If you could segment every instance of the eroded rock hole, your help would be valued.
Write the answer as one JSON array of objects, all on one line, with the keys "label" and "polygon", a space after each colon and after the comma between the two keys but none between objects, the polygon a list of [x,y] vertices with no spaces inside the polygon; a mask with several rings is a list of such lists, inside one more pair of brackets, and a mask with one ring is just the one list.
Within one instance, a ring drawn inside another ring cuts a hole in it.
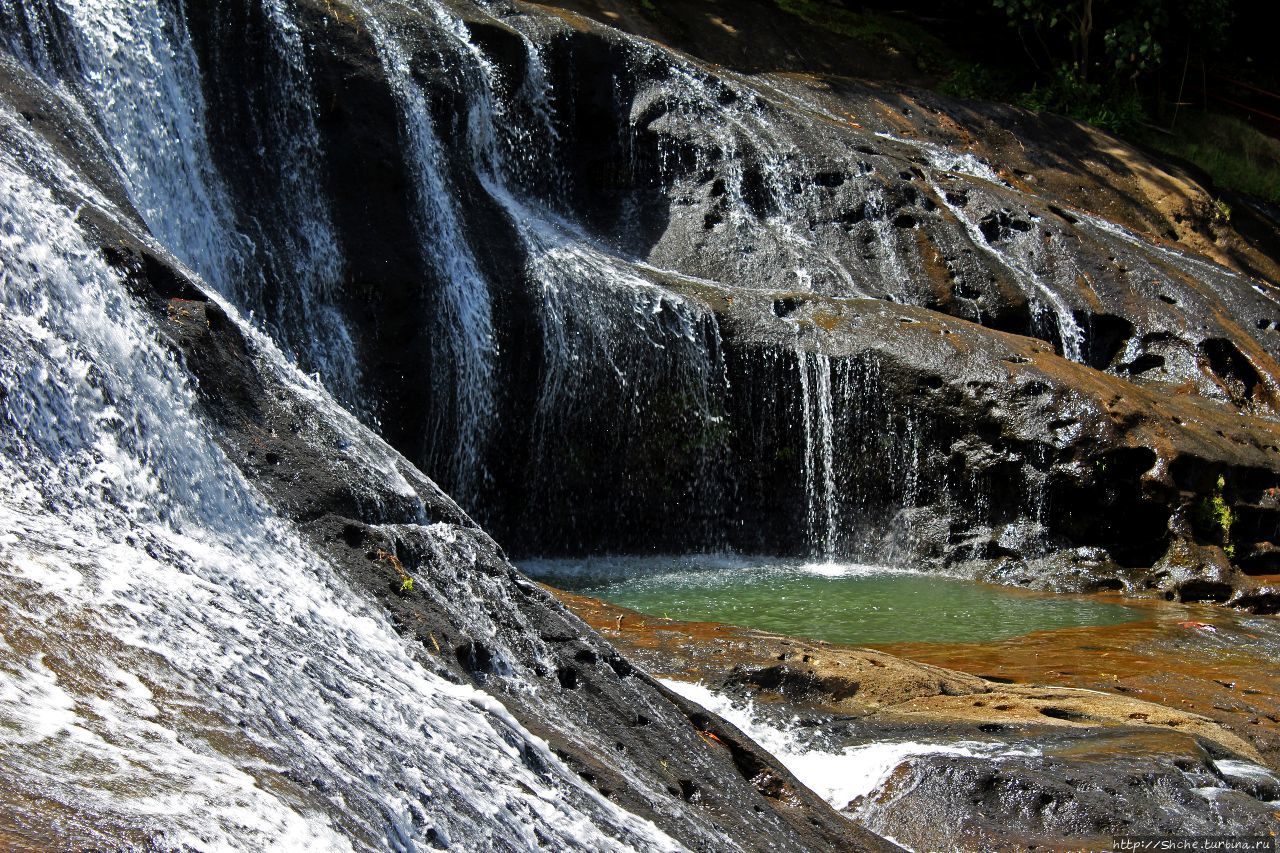
[{"label": "eroded rock hole", "polygon": [[562,666],[557,671],[557,680],[562,688],[570,690],[576,689],[580,683],[580,676],[577,669],[571,666]]}]

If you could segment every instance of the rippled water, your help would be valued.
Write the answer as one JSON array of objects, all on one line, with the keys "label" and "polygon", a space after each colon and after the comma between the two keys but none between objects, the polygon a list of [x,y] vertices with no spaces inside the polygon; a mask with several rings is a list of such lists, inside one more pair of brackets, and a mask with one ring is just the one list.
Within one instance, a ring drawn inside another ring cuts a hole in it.
[{"label": "rippled water", "polygon": [[528,572],[555,585],[656,616],[688,620],[721,622],[838,643],[861,644],[904,642],[988,642],[1046,629],[1119,623],[1141,618],[1136,610],[1117,604],[1033,593],[890,567],[840,563],[802,563],[756,558],[692,556],[682,557],[531,561],[521,566]]}]

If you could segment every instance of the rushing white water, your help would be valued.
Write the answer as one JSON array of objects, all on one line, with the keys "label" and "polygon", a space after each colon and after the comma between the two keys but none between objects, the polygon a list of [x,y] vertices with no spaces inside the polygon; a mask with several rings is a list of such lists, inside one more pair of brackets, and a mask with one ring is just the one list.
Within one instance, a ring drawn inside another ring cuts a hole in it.
[{"label": "rushing white water", "polygon": [[[68,84],[90,113],[130,193],[132,201],[152,232],[194,270],[228,294],[234,293],[248,246],[236,230],[231,203],[213,165],[205,123],[205,107],[197,66],[184,21],[158,0],[95,0],[91,2],[47,1],[32,22],[40,29],[31,35],[43,63],[65,58],[79,74]],[[65,42],[44,41],[56,32]],[[53,27],[54,18],[61,18],[66,26]],[[53,73],[48,64],[40,71]]]},{"label": "rushing white water", "polygon": [[804,437],[804,470],[808,533],[811,546],[820,557],[833,558],[836,553],[840,508],[840,497],[836,485],[835,426],[831,358],[823,353],[809,351],[798,345],[797,355],[801,396],[800,401]]},{"label": "rushing white water", "polygon": [[[1227,783],[1233,788],[1245,790],[1255,797],[1273,805],[1280,804],[1280,775],[1254,762],[1229,759],[1219,759],[1213,762],[1214,767]],[[1218,787],[1200,788],[1200,793],[1208,798],[1224,793],[1223,789]]]},{"label": "rushing white water", "polygon": [[[451,842],[465,848],[676,849],[674,842],[588,789],[493,699],[471,688],[454,685],[425,670],[379,608],[350,589],[259,497],[223,455],[201,419],[184,371],[161,345],[113,272],[86,241],[71,210],[7,151],[0,151],[0,647],[0,787],[26,822],[57,814],[65,835],[91,847],[131,840],[171,849],[402,849]],[[449,531],[432,529],[442,563],[461,559]],[[290,370],[264,338],[256,337],[259,355],[280,372]],[[379,445],[352,423],[352,452]],[[64,169],[49,151],[39,153],[39,173]],[[374,471],[385,465],[383,448],[365,460]]]},{"label": "rushing white water", "polygon": [[350,404],[361,405],[361,380],[355,346],[337,301],[345,270],[327,204],[320,191],[322,171],[314,108],[300,35],[283,0],[263,0],[271,51],[279,60],[263,83],[267,141],[276,149],[257,152],[272,185],[259,189],[259,209],[243,212],[256,223],[258,246],[237,221],[236,208],[213,157],[200,69],[181,10],[162,0],[46,0],[29,5],[18,0],[1,0],[6,18],[24,23],[27,31],[11,46],[76,109],[84,111],[97,131],[139,215],[161,243],[238,306],[270,323],[281,345]]},{"label": "rushing white water", "polygon": [[[759,712],[752,701],[734,700],[701,684],[663,679],[661,683],[726,719],[775,756],[794,775],[833,806],[866,825],[877,827],[884,804],[877,797],[898,770],[917,759],[932,756],[957,756],[982,759],[998,766],[1004,761],[1035,760],[1045,752],[1034,745],[971,741],[932,742],[914,741],[882,741],[842,747],[829,746],[813,726],[791,726]],[[1280,791],[1280,776],[1251,761],[1220,759],[1212,763],[1222,778],[1192,790],[1210,803],[1223,796],[1240,797],[1242,792],[1265,799]],[[1220,817],[1203,818],[1204,813],[1184,812],[1189,824],[1201,826],[1201,832],[1224,828]],[[910,794],[911,786],[900,786],[887,794],[890,801]],[[1207,781],[1194,767],[1181,771],[1188,781]],[[1175,810],[1188,808],[1186,803],[1169,802],[1168,807]],[[889,839],[911,850],[901,839]]]},{"label": "rushing white water", "polygon": [[913,149],[923,154],[931,169],[967,175],[995,184],[1007,186],[990,164],[970,152],[957,151],[919,139],[904,139],[885,132],[876,132],[876,136],[893,142],[898,145]]},{"label": "rushing white water", "polygon": [[879,790],[899,766],[915,757],[927,755],[1004,756],[1029,755],[1033,753],[1004,746],[974,742],[934,743],[909,741],[877,742],[828,750],[809,743],[796,732],[765,721],[756,712],[752,702],[736,702],[700,684],[663,679],[662,683],[674,691],[712,711],[737,727],[766,749],[803,783],[836,808],[858,816],[860,801]]},{"label": "rushing white water", "polygon": [[448,448],[449,479],[460,502],[469,506],[488,474],[482,460],[495,414],[494,360],[496,353],[489,288],[469,245],[456,203],[457,191],[448,178],[447,163],[423,88],[411,77],[409,57],[398,38],[374,15],[367,13],[365,19],[400,107],[402,130],[417,203],[416,218],[424,261],[436,271],[439,287],[435,317],[423,319],[433,328],[432,389],[436,407],[447,412],[451,400],[451,417],[437,417],[434,444]]}]

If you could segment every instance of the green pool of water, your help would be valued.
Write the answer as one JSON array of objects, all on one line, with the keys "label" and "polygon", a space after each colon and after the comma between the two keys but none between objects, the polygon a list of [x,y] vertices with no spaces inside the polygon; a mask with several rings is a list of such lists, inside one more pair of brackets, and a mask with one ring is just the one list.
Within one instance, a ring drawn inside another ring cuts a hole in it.
[{"label": "green pool of water", "polygon": [[532,576],[563,589],[597,597],[650,615],[695,621],[715,621],[837,643],[861,645],[906,642],[989,642],[1045,629],[1116,624],[1141,618],[1139,612],[1124,606],[1078,598],[1036,594],[929,574],[852,564],[807,564],[760,559],[713,557],[605,558],[582,561],[528,561],[521,567]]}]

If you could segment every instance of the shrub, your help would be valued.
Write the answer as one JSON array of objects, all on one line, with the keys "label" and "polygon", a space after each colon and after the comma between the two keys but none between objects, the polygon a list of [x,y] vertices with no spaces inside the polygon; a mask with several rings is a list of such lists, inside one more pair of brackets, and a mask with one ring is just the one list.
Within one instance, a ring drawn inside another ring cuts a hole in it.
[{"label": "shrub", "polygon": [[1234,557],[1235,550],[1230,538],[1231,529],[1234,522],[1234,513],[1224,498],[1225,478],[1219,475],[1214,493],[1200,500],[1196,505],[1193,517],[1193,525],[1200,536],[1221,545],[1228,557]]},{"label": "shrub", "polygon": [[1146,117],[1140,98],[1134,93],[1116,89],[1083,80],[1068,65],[1058,65],[1047,82],[1037,85],[1016,99],[1019,106],[1036,111],[1045,111],[1067,116],[1115,133],[1131,132],[1142,124]]}]

